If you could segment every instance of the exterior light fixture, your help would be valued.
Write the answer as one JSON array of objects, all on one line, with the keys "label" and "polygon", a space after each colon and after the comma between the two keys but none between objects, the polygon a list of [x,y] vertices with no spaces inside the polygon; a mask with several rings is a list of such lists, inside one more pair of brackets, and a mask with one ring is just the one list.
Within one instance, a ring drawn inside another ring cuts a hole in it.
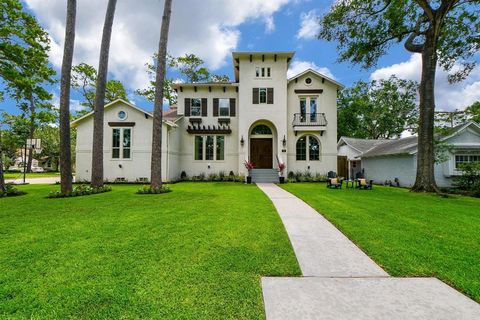
[{"label": "exterior light fixture", "polygon": [[241,146],[243,147],[245,142],[242,134],[240,141]]},{"label": "exterior light fixture", "polygon": [[282,141],[283,147],[287,146],[286,145],[286,139],[285,134]]}]

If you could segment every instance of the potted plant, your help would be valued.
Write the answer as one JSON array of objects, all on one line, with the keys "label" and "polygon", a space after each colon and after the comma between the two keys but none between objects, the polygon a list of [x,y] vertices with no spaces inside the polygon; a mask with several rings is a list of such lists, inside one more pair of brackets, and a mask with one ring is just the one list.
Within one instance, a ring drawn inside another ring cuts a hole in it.
[{"label": "potted plant", "polygon": [[279,163],[278,165],[278,169],[277,169],[279,173],[279,180],[280,184],[284,184],[285,182],[284,172],[286,168],[286,167],[285,163]]},{"label": "potted plant", "polygon": [[245,166],[248,171],[248,176],[246,177],[247,181],[247,184],[251,184],[252,180],[251,174],[251,170],[255,167],[254,166],[253,162],[246,160],[245,160],[244,164]]}]

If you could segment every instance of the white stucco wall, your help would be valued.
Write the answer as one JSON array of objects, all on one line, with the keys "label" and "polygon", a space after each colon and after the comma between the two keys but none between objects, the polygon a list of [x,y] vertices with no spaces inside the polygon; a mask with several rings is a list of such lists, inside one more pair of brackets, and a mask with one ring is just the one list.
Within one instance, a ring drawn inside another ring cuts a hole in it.
[{"label": "white stucco wall", "polygon": [[[288,160],[287,171],[309,171],[313,173],[325,174],[330,171],[337,171],[337,85],[327,80],[322,81],[322,78],[311,72],[309,72],[288,83],[288,104],[287,121],[288,135],[287,139],[288,151]],[[293,125],[294,113],[300,113],[300,97],[317,97],[317,113],[325,113],[326,118],[328,123],[322,136],[318,131],[302,131],[295,134]],[[296,144],[299,138],[306,135],[313,135],[319,140],[321,149],[320,152],[320,161],[296,161]],[[313,94],[297,94],[293,91],[297,89],[323,89],[323,93]],[[311,78],[312,82],[309,86],[305,82],[305,78]]]},{"label": "white stucco wall", "polygon": [[[150,178],[151,156],[151,133],[153,121],[151,117],[146,117],[145,113],[132,108],[126,104],[119,102],[105,109],[104,144],[104,177],[106,181],[113,181],[117,178],[124,178],[128,181],[133,182],[140,178]],[[76,153],[76,181],[90,181],[91,177],[92,144],[93,130],[93,117],[87,117],[76,125],[77,134]],[[113,128],[107,124],[110,122],[121,122],[117,116],[118,112],[122,110],[127,112],[127,117],[123,122],[135,122],[135,126],[131,127],[132,131],[131,159],[112,159],[112,136]],[[163,179],[167,181],[170,180],[167,170],[167,148],[162,155],[162,171]],[[164,147],[167,143],[168,134],[164,134],[162,141]],[[168,126],[164,124],[163,127],[164,133],[168,133]]]}]

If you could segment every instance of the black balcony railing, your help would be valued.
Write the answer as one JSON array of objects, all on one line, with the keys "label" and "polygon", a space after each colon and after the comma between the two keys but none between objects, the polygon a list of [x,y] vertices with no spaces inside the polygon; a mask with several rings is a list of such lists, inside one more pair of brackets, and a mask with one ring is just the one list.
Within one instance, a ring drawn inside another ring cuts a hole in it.
[{"label": "black balcony railing", "polygon": [[327,121],[324,113],[297,113],[295,114],[294,115],[293,126],[325,126],[327,125]]}]

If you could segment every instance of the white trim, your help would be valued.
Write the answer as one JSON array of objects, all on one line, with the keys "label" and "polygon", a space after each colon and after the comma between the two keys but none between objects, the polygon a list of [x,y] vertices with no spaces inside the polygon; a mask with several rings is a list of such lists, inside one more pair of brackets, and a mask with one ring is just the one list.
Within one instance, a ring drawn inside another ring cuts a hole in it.
[{"label": "white trim", "polygon": [[287,78],[287,83],[291,82],[291,81],[308,73],[312,73],[318,76],[318,77],[325,78],[325,80],[329,81],[333,83],[339,87],[341,89],[345,88],[344,87],[344,85],[339,82],[338,82],[335,80],[310,68],[306,70],[288,79]]}]

